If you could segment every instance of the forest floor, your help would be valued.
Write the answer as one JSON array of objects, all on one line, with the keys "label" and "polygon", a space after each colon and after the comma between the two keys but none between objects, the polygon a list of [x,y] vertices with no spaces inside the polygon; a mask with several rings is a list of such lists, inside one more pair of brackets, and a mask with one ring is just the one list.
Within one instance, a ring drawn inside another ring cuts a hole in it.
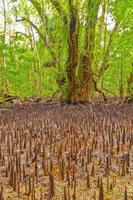
[{"label": "forest floor", "polygon": [[106,104],[98,98],[85,104],[69,105],[57,100],[49,101],[34,102],[30,103],[26,101],[19,105],[12,106],[8,108],[1,107],[0,110],[0,200],[6,199],[15,200],[21,199],[30,200],[116,200],[133,200],[133,102],[128,103],[123,101],[118,98],[109,98]]}]

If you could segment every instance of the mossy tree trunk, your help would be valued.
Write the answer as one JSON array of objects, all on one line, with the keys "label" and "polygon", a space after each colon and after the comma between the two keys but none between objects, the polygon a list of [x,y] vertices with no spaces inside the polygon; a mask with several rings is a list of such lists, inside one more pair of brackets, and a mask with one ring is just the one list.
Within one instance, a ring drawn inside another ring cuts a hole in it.
[{"label": "mossy tree trunk", "polygon": [[67,94],[66,96],[67,100],[72,101],[76,99],[77,97],[77,84],[76,75],[76,71],[78,64],[79,57],[78,50],[78,18],[76,9],[74,9],[73,4],[74,3],[70,0],[69,2],[70,16],[69,30],[68,37],[68,52],[67,69]]},{"label": "mossy tree trunk", "polygon": [[[127,95],[133,97],[133,71],[131,71],[127,82]],[[132,62],[132,66],[133,68],[133,64]]]},{"label": "mossy tree trunk", "polygon": [[68,42],[69,40],[69,54],[67,70],[68,88],[67,96],[67,100],[72,101],[85,101],[89,99],[93,94],[94,90],[93,71],[92,72],[93,60],[93,53],[95,37],[95,30],[97,18],[100,2],[99,0],[97,1],[90,1],[87,5],[86,13],[88,13],[86,17],[86,28],[85,32],[84,51],[85,53],[82,55],[79,54],[78,45],[79,25],[79,14],[76,9],[76,6],[74,5],[74,1],[69,1],[69,4],[71,16],[70,20],[69,29]]}]

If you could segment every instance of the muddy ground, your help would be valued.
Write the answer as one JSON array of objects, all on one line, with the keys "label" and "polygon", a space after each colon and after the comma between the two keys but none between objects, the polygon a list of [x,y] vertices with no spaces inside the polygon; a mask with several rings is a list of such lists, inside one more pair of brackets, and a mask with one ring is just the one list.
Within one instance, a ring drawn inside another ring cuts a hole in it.
[{"label": "muddy ground", "polygon": [[52,101],[30,102],[24,102],[20,105],[0,109],[0,178],[1,186],[0,199],[12,199],[48,200],[52,199],[61,200],[106,200],[133,200],[133,103],[128,103],[118,99],[109,99],[106,104],[98,99],[85,104],[69,105],[57,100]]}]

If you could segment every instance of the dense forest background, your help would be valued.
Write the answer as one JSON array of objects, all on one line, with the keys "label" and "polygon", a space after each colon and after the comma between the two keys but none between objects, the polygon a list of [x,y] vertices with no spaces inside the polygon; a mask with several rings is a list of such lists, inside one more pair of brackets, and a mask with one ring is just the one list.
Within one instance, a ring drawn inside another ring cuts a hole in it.
[{"label": "dense forest background", "polygon": [[[29,96],[52,96],[55,92],[58,97],[65,96],[68,88],[68,79],[70,78],[68,74],[68,68],[74,69],[74,65],[68,67],[70,60],[73,60],[72,56],[76,59],[75,77],[83,72],[79,70],[84,65],[80,65],[81,61],[86,58],[91,59],[91,75],[93,78],[94,87],[91,96],[104,94],[110,96],[129,96],[133,94],[133,17],[133,4],[132,0],[97,0],[93,1],[83,0],[27,0],[1,0],[0,3],[0,98],[2,99],[6,93],[8,94],[22,98]],[[86,77],[86,73],[81,75]]]}]

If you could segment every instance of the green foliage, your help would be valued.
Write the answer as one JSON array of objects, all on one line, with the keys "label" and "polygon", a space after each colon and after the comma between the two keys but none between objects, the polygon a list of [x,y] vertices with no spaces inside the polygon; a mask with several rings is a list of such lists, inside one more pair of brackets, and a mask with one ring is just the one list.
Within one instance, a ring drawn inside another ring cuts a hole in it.
[{"label": "green foliage", "polygon": [[[58,90],[57,80],[59,76],[66,77],[66,71],[68,55],[68,31],[69,29],[68,24],[64,25],[62,21],[61,17],[49,0],[41,4],[43,1],[38,0],[35,5],[23,0],[19,2],[11,3],[11,8],[7,14],[6,23],[7,21],[6,38],[6,43],[3,47],[3,32],[0,33],[0,90],[22,98],[28,96],[50,96]],[[101,7],[102,9],[102,15],[98,17],[97,22],[95,38],[95,45],[93,53],[93,69],[96,76],[95,79],[98,80],[98,71],[104,59],[104,53],[108,47],[110,35],[112,34],[112,29],[108,29],[106,22],[105,24],[106,13],[103,12],[103,2],[105,2],[105,12],[108,11],[113,21],[110,23],[118,23],[119,25],[113,36],[109,47],[110,51],[107,60],[109,64],[109,68],[105,72],[99,82],[99,86],[107,89],[118,95],[121,82],[124,86],[124,95],[127,95],[128,85],[127,86],[129,75],[132,71],[133,53],[133,39],[132,34],[133,22],[132,18],[133,14],[133,6],[132,1],[128,0],[125,5],[125,0],[118,1],[112,0],[108,6],[108,1],[102,1]],[[84,53],[85,35],[87,25],[86,22],[88,1],[79,1],[79,4],[75,5],[79,13],[79,53],[81,57]],[[28,20],[19,22],[23,34],[20,33],[16,35],[14,28],[15,24],[14,20],[16,17],[16,9],[18,20],[24,17]],[[69,7],[65,0],[58,0],[64,13],[69,13]],[[49,63],[55,61],[55,66],[46,67],[44,63]],[[38,3],[43,7],[45,13],[39,13]],[[46,41],[45,42],[39,37],[38,30],[44,37]],[[6,63],[6,68],[3,67],[3,50]],[[38,31],[33,27],[30,21],[37,25]],[[66,88],[62,88],[63,93],[65,93]],[[68,14],[68,21],[70,16]],[[120,77],[122,72],[122,78]]]}]

